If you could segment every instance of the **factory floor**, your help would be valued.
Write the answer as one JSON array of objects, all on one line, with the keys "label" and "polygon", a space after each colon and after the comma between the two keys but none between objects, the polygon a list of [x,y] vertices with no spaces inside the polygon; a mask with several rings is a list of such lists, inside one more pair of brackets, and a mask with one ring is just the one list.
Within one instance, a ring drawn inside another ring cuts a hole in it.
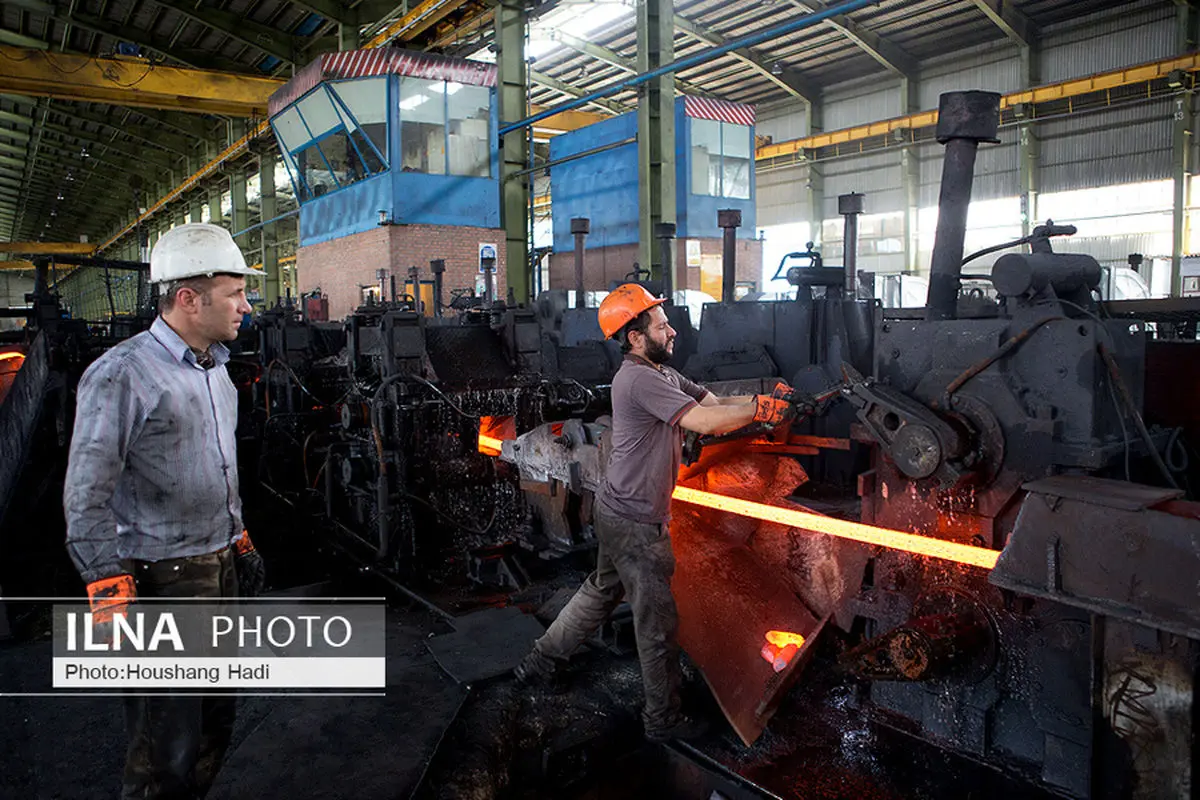
[{"label": "factory floor", "polygon": [[[1027,785],[1015,785],[990,770],[868,722],[858,704],[858,688],[833,670],[834,648],[818,654],[753,748],[744,746],[728,726],[698,672],[686,668],[685,705],[712,722],[712,732],[693,747],[647,745],[640,725],[641,681],[635,654],[617,635],[575,657],[563,683],[535,688],[519,687],[508,675],[464,685],[450,678],[428,650],[429,637],[451,630],[443,619],[387,590],[385,584],[353,568],[338,568],[330,554],[301,547],[290,529],[286,549],[264,535],[259,543],[271,563],[273,588],[321,585],[326,596],[388,596],[387,697],[242,697],[230,752],[210,796],[214,800],[293,798],[354,798],[358,800],[597,800],[662,797],[702,800],[776,797],[791,800],[981,800],[1042,797]],[[126,739],[119,697],[0,697],[0,798],[86,800],[118,797]],[[46,691],[49,680],[50,642],[36,619],[15,627],[17,636],[0,642],[0,673],[5,691]],[[435,602],[457,614],[503,602],[501,592],[482,596],[434,596]],[[263,512],[252,530],[286,529],[281,519]],[[583,573],[566,570],[554,583],[574,587]]]}]

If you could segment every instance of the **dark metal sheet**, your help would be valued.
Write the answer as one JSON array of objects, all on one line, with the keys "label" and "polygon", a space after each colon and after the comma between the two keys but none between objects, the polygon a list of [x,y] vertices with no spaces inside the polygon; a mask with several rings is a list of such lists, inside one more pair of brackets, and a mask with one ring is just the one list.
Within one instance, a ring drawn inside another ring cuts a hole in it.
[{"label": "dark metal sheet", "polygon": [[1106,507],[1130,511],[1138,511],[1183,496],[1183,490],[1151,486],[1080,475],[1059,475],[1025,483],[1022,488],[1028,492],[1082,501]]},{"label": "dark metal sheet", "polygon": [[452,623],[456,628],[455,632],[432,637],[426,641],[426,645],[444,671],[459,683],[469,683],[509,673],[530,650],[535,640],[544,633],[544,628],[534,617],[525,614],[518,608],[510,608],[490,609],[458,617]]}]

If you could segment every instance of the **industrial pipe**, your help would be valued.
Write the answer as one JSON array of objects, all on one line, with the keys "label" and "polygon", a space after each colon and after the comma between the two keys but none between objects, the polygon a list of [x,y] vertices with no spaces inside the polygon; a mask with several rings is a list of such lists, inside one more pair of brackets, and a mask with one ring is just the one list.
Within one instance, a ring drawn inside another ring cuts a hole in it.
[{"label": "industrial pipe", "polygon": [[838,197],[839,214],[844,217],[844,259],[845,279],[844,286],[847,299],[856,298],[857,272],[858,226],[858,217],[863,213],[864,203],[864,194],[852,192]]},{"label": "industrial pipe", "polygon": [[436,259],[430,261],[430,266],[433,277],[433,290],[434,318],[442,318],[443,275],[445,271],[445,263],[444,259]]},{"label": "industrial pipe", "polygon": [[413,303],[413,309],[418,313],[422,313],[420,302],[420,277],[419,268],[415,265],[410,267],[409,272],[409,282],[412,286],[411,295]]},{"label": "industrial pipe", "polygon": [[926,313],[926,320],[955,319],[966,230],[967,214],[971,195],[976,154],[980,142],[998,143],[1000,94],[991,92],[968,91],[944,93],[940,96],[937,139],[946,146],[938,208],[938,221],[932,258]]},{"label": "industrial pipe", "polygon": [[586,308],[584,284],[584,253],[586,238],[590,230],[590,219],[581,217],[570,219],[570,230],[574,238],[575,297],[575,309]]},{"label": "industrial pipe", "polygon": [[742,218],[741,211],[737,209],[718,210],[718,226],[723,229],[722,278],[722,303],[732,303],[735,299],[734,291],[736,277],[736,240],[737,228],[741,226]]},{"label": "industrial pipe", "polygon": [[672,241],[676,235],[676,223],[656,223],[654,227],[654,234],[660,244],[660,253],[662,293],[669,303],[674,303],[674,288],[675,266],[672,250]]},{"label": "industrial pipe", "polygon": [[555,106],[516,122],[505,125],[498,132],[500,136],[533,125],[557,114],[582,107],[596,100],[613,95],[671,73],[688,69],[705,63],[739,49],[752,47],[818,24],[828,19],[855,11],[870,5],[876,5],[879,0],[848,0],[837,5],[761,31],[727,41],[723,44],[668,63],[648,72],[623,80],[609,86]]}]

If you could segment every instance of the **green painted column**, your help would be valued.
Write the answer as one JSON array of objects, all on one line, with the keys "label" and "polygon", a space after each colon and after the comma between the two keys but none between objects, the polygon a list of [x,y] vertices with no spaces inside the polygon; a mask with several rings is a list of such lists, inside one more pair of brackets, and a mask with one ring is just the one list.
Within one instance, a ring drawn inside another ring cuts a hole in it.
[{"label": "green painted column", "polygon": [[[502,138],[500,158],[501,224],[505,231],[507,288],[511,289],[518,303],[531,301],[531,272],[529,264],[529,228],[528,205],[532,184],[530,175],[511,176],[527,168],[528,157],[528,130],[522,129],[508,134]],[[504,122],[512,122],[524,118],[528,109],[527,68],[525,57],[526,14],[520,4],[500,4],[496,10],[496,39],[499,82],[499,117]]]},{"label": "green painted column", "polygon": [[216,187],[210,187],[208,191],[208,202],[210,218],[210,223],[218,225],[222,225],[223,221],[222,202],[222,189],[218,186]]},{"label": "green painted column", "polygon": [[[1040,156],[1040,148],[1036,125],[1028,107],[1016,107],[1013,114],[1023,120],[1018,128],[1018,165],[1020,209],[1023,235],[1028,236],[1039,223],[1037,203],[1039,188],[1038,171]],[[1020,59],[1022,84],[1027,88],[1035,87],[1040,81],[1040,55],[1033,45],[1021,46]]]},{"label": "green painted column", "polygon": [[[907,143],[901,147],[900,154],[901,177],[904,200],[904,271],[916,274],[920,269],[919,213],[920,199],[920,161],[916,144],[912,143],[907,130],[895,132]],[[908,114],[920,111],[919,85],[916,79],[912,77],[901,78],[900,89],[903,113]]]},{"label": "green painted column", "polygon": [[259,229],[260,257],[262,268],[268,275],[262,281],[262,294],[267,307],[274,306],[276,299],[284,294],[278,259],[277,228],[278,223],[266,223],[279,214],[275,186],[275,154],[272,148],[260,155],[259,164],[260,188],[261,195],[260,202],[262,220],[265,224]]},{"label": "green painted column", "polygon": [[[1172,100],[1173,130],[1173,230],[1170,292],[1172,296],[1179,296],[1182,291],[1182,259],[1188,240],[1188,219],[1187,208],[1190,203],[1190,188],[1192,173],[1192,152],[1195,117],[1193,98],[1194,78],[1186,73],[1176,76],[1182,85]],[[1190,51],[1197,43],[1200,14],[1190,3],[1180,3],[1177,7],[1177,49],[1181,54]]]},{"label": "green painted column", "polygon": [[358,49],[361,43],[359,29],[357,22],[357,9],[344,9],[347,18],[343,22],[339,23],[337,28],[338,46],[338,51],[346,51]]},{"label": "green painted column", "polygon": [[[812,161],[807,161],[807,174],[803,193],[810,222],[810,239],[819,247],[822,241],[825,189],[823,167]],[[822,107],[816,103],[810,103],[807,109],[808,135],[813,135],[824,130]]]},{"label": "green painted column", "polygon": [[[639,237],[638,262],[642,267],[651,269],[653,278],[662,276],[661,254],[653,235],[656,223],[676,223],[676,183],[674,89],[674,75],[665,75],[643,85],[638,101],[639,215]],[[637,66],[639,73],[645,73],[674,60],[674,6],[669,0],[643,0],[637,4]]]}]

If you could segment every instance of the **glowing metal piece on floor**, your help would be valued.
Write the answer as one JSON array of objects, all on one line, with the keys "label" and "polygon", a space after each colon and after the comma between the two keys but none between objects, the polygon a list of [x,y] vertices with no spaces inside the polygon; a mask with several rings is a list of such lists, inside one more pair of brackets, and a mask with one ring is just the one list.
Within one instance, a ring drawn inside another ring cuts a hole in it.
[{"label": "glowing metal piece on floor", "polygon": [[677,485],[673,495],[676,500],[753,518],[857,541],[989,569],[994,567],[999,556],[999,551],[957,543],[791,509],[787,509],[726,496]]}]

